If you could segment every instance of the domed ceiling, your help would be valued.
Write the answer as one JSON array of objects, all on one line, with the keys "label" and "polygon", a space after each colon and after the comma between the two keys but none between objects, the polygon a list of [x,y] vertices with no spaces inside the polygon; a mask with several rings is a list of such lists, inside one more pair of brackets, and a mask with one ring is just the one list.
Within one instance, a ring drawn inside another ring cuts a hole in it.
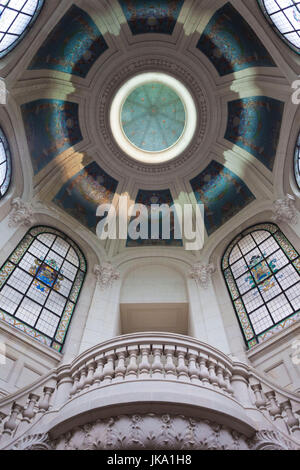
[{"label": "domed ceiling", "polygon": [[[255,17],[247,11],[247,2],[210,2],[187,0],[114,0],[109,2],[101,1],[74,2],[66,11],[58,7],[52,14],[52,26],[49,32],[42,31],[33,44],[31,57],[20,82],[33,84],[31,96],[26,93],[18,95],[34,176],[35,194],[70,220],[74,220],[95,236],[98,218],[95,213],[99,204],[111,202],[117,205],[119,196],[126,193],[132,201],[148,204],[152,202],[171,204],[178,201],[204,204],[207,236],[211,236],[248,207],[272,196],[272,184],[287,97],[270,86],[274,78],[281,83],[288,84],[260,37],[261,27],[254,33]],[[119,107],[119,117],[114,120],[127,143],[150,157],[144,161],[133,158],[122,146],[110,122],[111,105],[118,92],[126,83],[140,75],[156,73],[171,77],[186,89],[195,107],[195,128],[185,146],[167,160],[156,160],[157,153],[174,150],[184,134],[191,106],[187,106],[177,88],[155,79],[138,85],[125,95]],[[181,240],[150,240],[137,242],[129,239],[122,244],[124,249],[153,245],[182,247]],[[265,20],[257,6],[263,25]]]}]

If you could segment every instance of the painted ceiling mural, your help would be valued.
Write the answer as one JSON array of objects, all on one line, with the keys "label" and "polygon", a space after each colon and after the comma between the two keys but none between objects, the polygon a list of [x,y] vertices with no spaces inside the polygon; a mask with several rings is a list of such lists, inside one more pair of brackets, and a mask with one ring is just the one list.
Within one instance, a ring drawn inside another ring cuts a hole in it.
[{"label": "painted ceiling mural", "polygon": [[118,0],[121,6],[129,26],[133,35],[148,33],[172,34],[176,25],[184,0]]},{"label": "painted ceiling mural", "polygon": [[210,60],[216,68],[220,75],[222,76],[243,70],[247,68],[260,66],[267,67],[276,67],[276,65],[268,52],[247,22],[233,7],[229,2],[220,9],[214,15],[206,27],[197,45],[198,49],[202,51]]},{"label": "painted ceiling mural", "polygon": [[[163,239],[162,228],[162,222],[164,215],[158,211],[154,211],[148,219],[148,239],[143,239],[133,240],[128,233],[128,237],[126,247],[157,246],[183,247],[182,239],[178,240],[175,234],[175,224],[176,222],[173,215],[170,215],[171,227],[169,239]],[[174,203],[170,190],[166,189],[167,190],[139,190],[135,203],[147,206],[149,215],[150,215],[150,205],[166,205],[171,207]],[[157,223],[157,230],[159,234],[159,239],[152,239],[154,235],[151,230],[151,223],[153,228]]]},{"label": "painted ceiling mural", "polygon": [[119,182],[113,178],[100,168],[96,162],[92,162],[73,177],[65,183],[53,200],[55,204],[85,226],[95,233],[98,222],[101,220],[96,214],[97,209],[100,204],[108,204],[112,202]]},{"label": "painted ceiling mural", "polygon": [[216,161],[212,161],[206,169],[196,177],[190,181],[193,190],[198,204],[204,204],[205,208],[205,224],[208,235],[213,233],[246,206],[256,199],[255,197],[242,180],[232,172]]},{"label": "painted ceiling mural", "polygon": [[264,96],[258,96],[256,97],[246,98],[233,101],[228,103],[228,124],[225,136],[227,140],[246,150],[254,156],[270,170],[273,170],[280,134],[282,120],[284,108],[284,103],[280,101]]},{"label": "painted ceiling mural", "polygon": [[51,99],[42,99],[27,103],[21,106],[22,116],[35,175],[40,171],[56,157],[64,151],[82,141],[82,136],[79,124],[78,111],[78,104],[66,101]]},{"label": "painted ceiling mural", "polygon": [[93,65],[97,60],[108,48],[108,46],[100,31],[91,18],[86,12],[74,5],[73,5],[53,30],[37,53],[29,66],[30,70],[49,69],[75,75],[80,77],[85,78]]}]

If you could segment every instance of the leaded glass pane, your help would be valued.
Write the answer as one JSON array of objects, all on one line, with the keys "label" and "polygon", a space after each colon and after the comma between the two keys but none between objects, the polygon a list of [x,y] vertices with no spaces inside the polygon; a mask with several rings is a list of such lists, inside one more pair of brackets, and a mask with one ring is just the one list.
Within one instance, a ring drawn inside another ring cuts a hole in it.
[{"label": "leaded glass pane", "polygon": [[20,41],[29,29],[37,17],[43,5],[44,0],[0,0],[0,58],[6,55]]},{"label": "leaded glass pane", "polygon": [[[74,304],[80,292],[86,272],[81,270],[80,266],[85,264],[80,262],[85,258],[73,242],[56,230],[45,227],[38,227],[31,230],[24,238],[10,257],[10,263],[5,263],[0,272],[0,313],[2,318],[12,324],[13,318],[19,320],[13,324],[45,344],[49,344],[57,350],[61,350],[74,308]],[[45,233],[41,233],[44,229]]]},{"label": "leaded glass pane", "polygon": [[4,196],[8,189],[10,183],[11,177],[11,156],[7,140],[3,132],[0,127],[0,200]]},{"label": "leaded glass pane", "polygon": [[296,181],[299,188],[300,190],[300,132],[299,134],[295,148],[294,163],[294,169]]},{"label": "leaded glass pane", "polygon": [[[253,228],[253,233],[250,228],[236,238],[236,242],[232,242],[222,261],[222,266],[229,266],[224,272],[225,279],[232,297],[239,320],[249,347],[253,347],[259,342],[270,337],[269,331],[279,331],[275,326],[289,324],[286,319],[296,317],[300,309],[300,298],[299,294],[300,284],[300,276],[298,268],[300,261],[299,255],[276,225],[261,224],[264,230],[258,230],[258,226]],[[249,324],[245,319],[246,314],[253,329],[254,333],[250,334]],[[241,315],[242,310],[246,313]]]},{"label": "leaded glass pane", "polygon": [[264,13],[270,21],[276,31],[285,42],[296,52],[300,55],[300,1],[296,0],[259,0],[259,1]]}]

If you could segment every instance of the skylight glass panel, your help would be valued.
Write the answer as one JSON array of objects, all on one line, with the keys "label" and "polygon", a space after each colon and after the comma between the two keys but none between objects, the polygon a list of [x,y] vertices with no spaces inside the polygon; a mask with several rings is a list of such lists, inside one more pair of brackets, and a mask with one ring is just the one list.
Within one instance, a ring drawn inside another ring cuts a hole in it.
[{"label": "skylight glass panel", "polygon": [[43,5],[44,0],[0,0],[0,58],[4,56],[14,48],[27,32],[37,17]]},{"label": "skylight glass panel", "polygon": [[273,25],[276,31],[287,44],[296,52],[300,55],[300,1],[296,0],[258,0],[265,14],[269,19]]},{"label": "skylight glass panel", "polygon": [[3,132],[0,127],[0,200],[4,196],[8,189],[10,183],[11,177],[11,157],[9,148],[7,140]]}]

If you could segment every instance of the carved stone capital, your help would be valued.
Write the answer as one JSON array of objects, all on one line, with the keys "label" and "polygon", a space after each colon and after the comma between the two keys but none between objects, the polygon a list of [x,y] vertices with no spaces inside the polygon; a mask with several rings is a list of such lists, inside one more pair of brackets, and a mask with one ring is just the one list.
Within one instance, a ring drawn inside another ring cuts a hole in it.
[{"label": "carved stone capital", "polygon": [[19,225],[29,227],[33,225],[36,221],[35,220],[33,209],[31,203],[23,202],[20,197],[13,199],[11,203],[12,209],[9,219],[9,227],[15,227]]},{"label": "carved stone capital", "polygon": [[94,273],[97,279],[97,281],[99,285],[102,289],[106,289],[112,286],[112,285],[114,281],[119,279],[120,277],[120,273],[110,262],[106,262],[100,265],[95,265],[94,269]]},{"label": "carved stone capital", "polygon": [[287,223],[296,224],[298,219],[296,207],[295,202],[296,201],[294,197],[288,194],[283,199],[279,199],[274,202],[274,207],[273,211],[274,213],[273,220],[276,222],[282,222]]},{"label": "carved stone capital", "polygon": [[216,270],[214,264],[209,264],[207,265],[199,263],[196,263],[192,268],[189,275],[191,279],[193,279],[197,281],[200,285],[202,287],[206,289],[209,285],[213,274]]}]

